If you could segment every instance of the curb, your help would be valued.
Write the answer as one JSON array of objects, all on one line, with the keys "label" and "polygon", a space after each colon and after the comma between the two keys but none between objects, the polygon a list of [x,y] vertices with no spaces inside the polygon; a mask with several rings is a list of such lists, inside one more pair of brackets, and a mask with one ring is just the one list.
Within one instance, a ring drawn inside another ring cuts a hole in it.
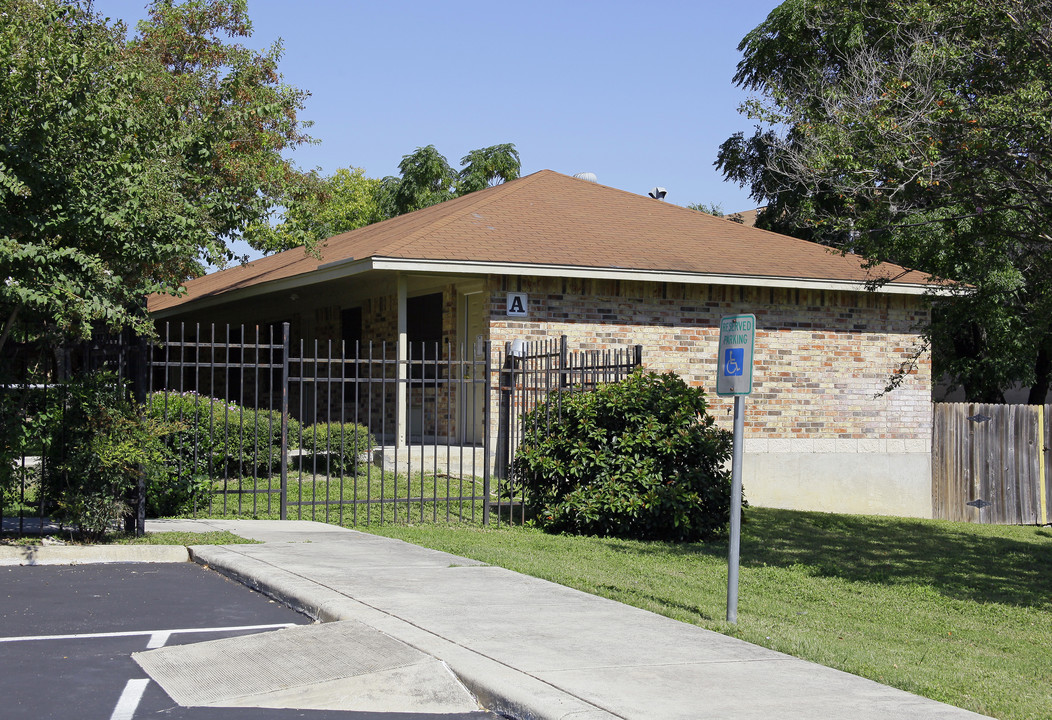
[{"label": "curb", "polygon": [[189,551],[185,546],[173,545],[110,545],[58,546],[5,546],[0,546],[0,566],[76,565],[100,563],[148,563],[187,562],[191,559]]},{"label": "curb", "polygon": [[487,710],[517,720],[617,720],[617,716],[578,697],[569,694],[537,678],[514,669],[399,618],[353,599],[308,579],[237,552],[231,546],[191,546],[189,550],[191,560],[277,600],[321,623],[354,620],[369,626],[444,662]]}]

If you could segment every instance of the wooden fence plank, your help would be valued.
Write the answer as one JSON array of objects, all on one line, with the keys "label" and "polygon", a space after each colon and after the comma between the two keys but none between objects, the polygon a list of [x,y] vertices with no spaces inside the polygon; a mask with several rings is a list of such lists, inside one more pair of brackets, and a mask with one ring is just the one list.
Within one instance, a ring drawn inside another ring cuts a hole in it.
[{"label": "wooden fence plank", "polygon": [[1052,443],[1052,406],[998,405],[974,403],[935,403],[933,413],[932,485],[932,511],[935,518],[959,521],[1005,524],[1047,524],[1052,495],[1047,476],[1048,451]]},{"label": "wooden fence plank", "polygon": [[[947,490],[945,481],[948,475],[947,465],[950,461],[950,454],[947,450],[952,450],[953,446],[946,442],[937,442],[933,440],[932,457],[932,509],[933,517],[942,518],[948,517],[949,507],[946,496]],[[946,403],[941,403],[933,405],[933,438],[941,438],[945,440],[949,434],[946,424],[949,413]]]},{"label": "wooden fence plank", "polygon": [[1039,461],[1038,466],[1038,522],[1043,525],[1050,522],[1049,510],[1052,503],[1052,489],[1049,480],[1049,452],[1052,447],[1052,406],[1048,405],[1041,407],[1038,414],[1039,428],[1038,433],[1039,445],[1037,449]]}]

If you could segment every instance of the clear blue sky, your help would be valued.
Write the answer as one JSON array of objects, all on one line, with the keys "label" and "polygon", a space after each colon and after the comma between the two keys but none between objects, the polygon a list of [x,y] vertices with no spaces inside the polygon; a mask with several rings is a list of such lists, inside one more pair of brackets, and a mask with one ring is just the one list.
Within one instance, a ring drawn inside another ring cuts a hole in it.
[{"label": "clear blue sky", "polygon": [[[255,31],[248,45],[264,48],[281,37],[286,51],[280,67],[286,81],[311,93],[303,117],[315,123],[309,131],[321,143],[296,150],[292,156],[301,169],[318,168],[326,175],[343,166],[360,166],[372,178],[396,174],[399,160],[419,146],[432,144],[456,166],[469,150],[505,142],[513,142],[521,155],[523,175],[547,168],[564,173],[593,172],[603,184],[642,194],[658,184],[668,189],[667,201],[682,205],[694,202],[718,203],[728,212],[753,207],[744,189],[725,181],[712,165],[720,143],[734,132],[752,127],[736,110],[746,95],[732,85],[739,40],[779,4],[776,0],[630,2],[626,0],[532,0],[519,2],[450,0],[248,0]],[[95,0],[95,10],[133,25],[144,15],[145,0]]]}]

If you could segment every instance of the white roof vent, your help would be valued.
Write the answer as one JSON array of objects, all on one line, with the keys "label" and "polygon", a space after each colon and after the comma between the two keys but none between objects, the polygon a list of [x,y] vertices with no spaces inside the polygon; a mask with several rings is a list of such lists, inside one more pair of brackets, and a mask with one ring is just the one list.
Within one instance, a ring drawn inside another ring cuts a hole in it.
[{"label": "white roof vent", "polygon": [[662,200],[664,199],[667,193],[666,189],[662,187],[655,187],[648,192],[649,196],[655,199]]},{"label": "white roof vent", "polygon": [[572,177],[579,179],[589,182],[594,183],[598,183],[597,177],[594,173],[588,172],[583,172],[579,173],[575,173]]}]

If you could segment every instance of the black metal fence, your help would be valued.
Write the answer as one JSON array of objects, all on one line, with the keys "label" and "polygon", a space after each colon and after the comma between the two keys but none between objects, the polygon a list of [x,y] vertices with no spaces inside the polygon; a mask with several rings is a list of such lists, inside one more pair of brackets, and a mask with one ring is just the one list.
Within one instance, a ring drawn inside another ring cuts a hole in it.
[{"label": "black metal fence", "polygon": [[[207,475],[213,484],[206,503],[192,512],[214,515],[290,517],[348,524],[400,521],[487,521],[491,506],[489,433],[466,433],[466,425],[488,425],[488,362],[450,346],[408,344],[403,354],[395,343],[290,343],[286,326],[263,328],[168,327],[152,358],[152,403],[166,403],[162,416],[180,424],[192,419],[194,436],[188,440],[195,473]],[[216,446],[218,426],[224,453],[204,453],[211,465],[202,465],[200,448]],[[198,418],[209,419],[205,428]]]},{"label": "black metal fence", "polygon": [[[642,363],[642,346],[600,351],[570,351],[566,338],[506,346],[491,355],[490,348],[411,343],[402,348],[396,343],[291,343],[288,324],[258,327],[181,325],[164,328],[158,342],[146,348],[148,363],[139,367],[127,361],[128,339],[115,343],[103,361],[126,377],[138,377],[139,394],[153,417],[166,425],[172,477],[186,486],[181,505],[168,512],[201,516],[310,519],[350,526],[391,522],[521,522],[523,504],[510,468],[530,411],[551,396],[557,413],[561,394],[619,379]],[[45,454],[24,457],[14,499],[9,491],[6,503],[18,506],[19,518],[32,506],[42,519],[47,510],[45,499],[33,496],[35,464],[49,462]]]},{"label": "black metal fence", "polygon": [[19,344],[8,342],[5,353],[0,358],[0,456],[10,464],[0,468],[0,515],[3,531],[21,534],[40,532],[55,525],[49,518],[50,506],[41,489],[44,474],[62,450],[62,437],[59,433],[59,448],[48,449],[48,441],[64,408],[63,392],[66,380],[75,375],[102,370],[111,371],[116,387],[138,379],[141,387],[145,365],[136,351],[146,346],[129,332],[114,335],[101,333],[90,341],[71,344],[53,343],[45,327],[37,333],[38,341]]},{"label": "black metal fence", "polygon": [[[513,462],[516,451],[529,429],[536,430],[543,422],[547,428],[561,416],[563,398],[568,393],[589,391],[604,383],[617,382],[642,365],[643,345],[614,348],[570,351],[568,339],[564,336],[523,343],[507,343],[501,356],[499,385],[501,398],[497,452],[502,484],[500,489],[504,496],[513,499],[511,507],[518,511],[519,519],[523,519],[524,508],[519,500],[521,493],[513,471]],[[544,414],[532,412],[543,405]]]}]

